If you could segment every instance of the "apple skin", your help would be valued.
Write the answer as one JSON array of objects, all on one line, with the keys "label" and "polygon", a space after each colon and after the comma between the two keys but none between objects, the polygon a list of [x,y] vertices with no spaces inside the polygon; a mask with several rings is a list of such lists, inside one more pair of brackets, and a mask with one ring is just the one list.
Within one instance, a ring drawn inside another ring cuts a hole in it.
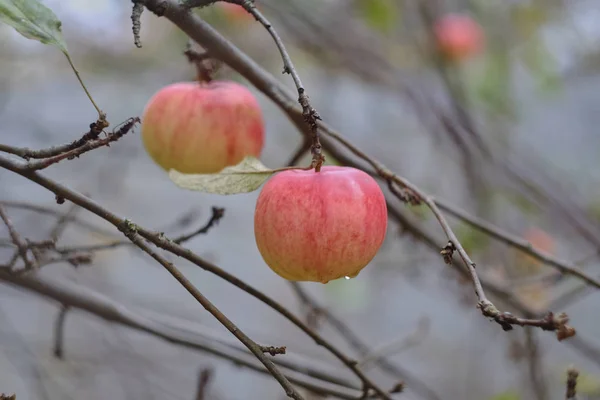
[{"label": "apple skin", "polygon": [[458,61],[466,59],[481,51],[484,45],[484,35],[482,29],[479,24],[470,17],[466,15],[456,14],[449,14],[440,18],[434,25],[434,33],[439,50],[450,60],[454,61]]},{"label": "apple skin", "polygon": [[320,171],[289,170],[278,173],[268,180],[257,199],[254,221],[256,243],[260,253],[267,265],[282,278],[292,281],[308,281],[324,283],[347,276],[355,277],[376,255],[384,240],[387,228],[387,209],[385,197],[376,181],[363,171],[351,167],[323,166]]},{"label": "apple skin", "polygon": [[264,119],[259,104],[251,92],[245,87],[234,82],[224,81],[212,81],[208,83],[192,82],[182,82],[169,85],[158,91],[149,101],[145,108],[142,119],[141,135],[144,147],[151,158],[166,171],[174,169],[182,173],[197,174],[217,173],[227,166],[236,165],[247,156],[260,157],[264,145],[265,137]]}]

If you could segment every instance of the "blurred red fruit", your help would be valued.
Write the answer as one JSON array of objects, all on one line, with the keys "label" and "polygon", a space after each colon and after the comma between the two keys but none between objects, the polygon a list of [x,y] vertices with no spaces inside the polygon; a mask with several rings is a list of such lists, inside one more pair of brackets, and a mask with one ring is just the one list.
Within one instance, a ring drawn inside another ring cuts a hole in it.
[{"label": "blurred red fruit", "polygon": [[457,14],[449,14],[439,19],[434,26],[434,33],[438,47],[444,56],[451,60],[456,61],[463,60],[481,51],[484,46],[484,34],[480,25],[469,16]]}]

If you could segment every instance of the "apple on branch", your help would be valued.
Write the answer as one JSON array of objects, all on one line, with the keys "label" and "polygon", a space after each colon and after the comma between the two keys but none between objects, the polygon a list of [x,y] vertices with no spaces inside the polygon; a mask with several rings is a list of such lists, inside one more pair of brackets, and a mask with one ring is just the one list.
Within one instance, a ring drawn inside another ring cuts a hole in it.
[{"label": "apple on branch", "polygon": [[216,173],[228,166],[236,165],[247,156],[260,157],[264,144],[265,130],[262,112],[256,99],[247,88],[237,83],[228,81],[208,81],[206,82],[182,82],[169,85],[158,91],[149,101],[143,113],[141,135],[145,149],[151,158],[166,171],[173,169],[183,173],[194,174]]},{"label": "apple on branch", "polygon": [[290,281],[311,281],[324,283],[344,277],[354,278],[376,255],[384,240],[387,228],[387,208],[385,198],[377,182],[365,172],[351,167],[323,166],[320,171],[295,169],[280,172],[269,179],[261,191],[256,204],[254,222],[255,237],[258,249],[267,265],[280,276]]}]

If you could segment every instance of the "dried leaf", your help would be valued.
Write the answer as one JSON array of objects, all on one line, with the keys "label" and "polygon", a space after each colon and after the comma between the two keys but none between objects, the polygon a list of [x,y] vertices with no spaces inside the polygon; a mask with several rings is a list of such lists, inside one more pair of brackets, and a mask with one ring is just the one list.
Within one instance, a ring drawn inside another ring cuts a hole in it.
[{"label": "dried leaf", "polygon": [[255,157],[247,157],[237,165],[224,168],[221,172],[213,174],[184,174],[172,169],[169,173],[170,179],[179,187],[190,190],[223,195],[228,195],[251,192],[258,189],[269,177],[277,171],[270,169],[265,166]]}]

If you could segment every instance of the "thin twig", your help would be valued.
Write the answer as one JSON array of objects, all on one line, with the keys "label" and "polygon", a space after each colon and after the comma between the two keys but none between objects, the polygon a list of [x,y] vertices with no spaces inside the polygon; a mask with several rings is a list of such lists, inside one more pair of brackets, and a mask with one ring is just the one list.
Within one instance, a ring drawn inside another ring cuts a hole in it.
[{"label": "thin twig", "polygon": [[[367,343],[360,339],[351,328],[343,320],[339,318],[328,309],[322,306],[312,297],[306,292],[298,282],[289,282],[292,288],[302,303],[306,305],[311,310],[311,314],[320,317],[329,322],[333,329],[339,333],[348,343],[354,349],[363,357],[371,352]],[[390,362],[381,357],[374,361],[381,369],[395,379],[401,379],[416,393],[425,398],[433,400],[440,400],[440,397],[423,381],[415,376],[408,370]],[[394,207],[388,207],[390,211]],[[417,232],[416,236],[420,236]]]},{"label": "thin twig", "polygon": [[69,222],[75,215],[79,209],[75,204],[71,204],[67,212],[62,215],[56,222],[53,227],[49,235],[51,241],[55,243],[57,242],[64,232]]},{"label": "thin twig", "polygon": [[58,154],[54,156],[34,161],[30,161],[26,166],[22,167],[27,170],[40,170],[48,167],[65,159],[71,160],[80,156],[85,153],[103,146],[108,146],[112,143],[118,140],[132,129],[136,123],[140,122],[140,118],[134,117],[136,118],[131,118],[118,129],[107,135],[106,138],[100,139],[93,139],[86,141],[83,145],[63,153]]},{"label": "thin twig", "polygon": [[207,397],[207,389],[211,379],[213,375],[213,370],[209,368],[202,368],[199,373],[197,389],[196,393],[195,400],[205,400]]},{"label": "thin twig", "polygon": [[432,199],[439,208],[477,229],[523,252],[542,262],[555,268],[563,274],[571,275],[580,279],[588,284],[600,289],[600,280],[590,276],[574,263],[559,259],[545,252],[536,249],[527,241],[504,231],[498,227],[488,222],[470,215],[464,211],[439,199]]},{"label": "thin twig", "polygon": [[[6,226],[12,241],[17,247],[17,251],[20,256],[23,260],[27,269],[32,269],[34,265],[29,259],[28,254],[28,246],[26,242],[22,240],[5,211],[4,207],[0,205],[0,217]],[[14,256],[13,259],[9,265],[10,267],[14,262]]]},{"label": "thin twig", "polygon": [[[261,373],[269,374],[268,370],[241,344],[224,342],[221,336],[207,332],[183,329],[178,325],[171,325],[170,319],[149,318],[134,312],[124,305],[92,289],[60,279],[49,276],[18,276],[0,270],[0,281],[45,297],[62,304],[69,304],[70,308],[80,309],[105,320],[147,333],[165,341],[194,350],[203,351]],[[308,362],[291,362],[289,356],[273,358],[275,363],[289,370],[286,374],[292,382],[313,392],[344,399],[355,400],[360,392],[358,387],[342,378],[329,374],[312,359]]]},{"label": "thin twig", "polygon": [[246,335],[216,307],[173,265],[147,245],[137,231],[137,227],[126,219],[119,227],[122,233],[137,246],[165,268],[200,304],[224,326],[258,358],[285,390],[287,396],[295,400],[304,400],[300,394],[291,384],[270,359],[265,356],[260,346]]},{"label": "thin twig", "polygon": [[97,121],[89,125],[91,129],[80,138],[70,143],[38,150],[34,150],[27,148],[16,147],[0,144],[0,151],[16,155],[26,160],[35,159],[41,159],[53,157],[70,151],[80,147],[90,141],[98,139],[98,137],[105,127],[103,124]]},{"label": "thin twig", "polygon": [[298,101],[302,108],[302,115],[311,132],[311,152],[313,159],[312,165],[318,173],[325,159],[322,152],[317,121],[322,119],[315,108],[311,105],[306,91],[281,38],[270,22],[267,19],[255,6],[252,0],[221,0],[226,2],[236,4],[241,6],[252,15],[254,16],[256,20],[262,24],[272,37],[280,53],[284,66],[283,73],[291,75],[298,93]]},{"label": "thin twig", "polygon": [[[310,329],[298,318],[277,302],[260,291],[249,285],[215,265],[206,261],[191,251],[175,243],[164,235],[143,228],[135,224],[137,233],[147,240],[159,247],[183,258],[191,262],[199,267],[220,277],[263,302],[282,315],[308,335],[318,344],[322,346],[330,352],[352,371],[365,385],[372,388],[385,400],[389,400],[389,396],[356,366],[356,362],[345,355],[333,345]],[[38,172],[24,170],[19,162],[0,155],[0,167],[10,170],[44,187],[55,194],[67,199],[102,218],[118,228],[122,228],[126,221],[122,218],[104,208],[91,199],[69,188],[42,175]]]},{"label": "thin twig", "polygon": [[63,304],[58,314],[55,322],[54,339],[54,348],[53,352],[55,356],[60,359],[64,359],[64,327],[67,313],[70,309],[69,305]]},{"label": "thin twig", "polygon": [[[164,16],[180,28],[214,56],[224,61],[231,67],[241,73],[258,88],[266,94],[285,110],[296,124],[299,117],[303,117],[303,111],[299,113],[295,107],[291,105],[285,91],[278,82],[271,78],[263,69],[242,53],[236,47],[221,36],[196,16],[190,13],[173,0],[145,0],[146,7],[160,16]],[[469,271],[478,299],[478,305],[483,315],[495,319],[505,330],[510,324],[506,322],[513,319],[498,310],[486,297],[475,269],[475,265],[460,243],[433,199],[424,193],[405,179],[399,177],[379,162],[371,158],[321,121],[316,121],[322,132],[342,144],[356,156],[371,165],[382,179],[393,182],[401,188],[410,190],[424,202],[433,212],[449,240],[458,252]]]},{"label": "thin twig", "polygon": [[181,244],[199,235],[208,233],[208,232],[213,226],[217,225],[219,221],[223,218],[225,210],[226,209],[218,207],[212,206],[212,213],[210,218],[208,222],[203,226],[197,230],[189,234],[183,235],[172,240],[177,244]]}]

